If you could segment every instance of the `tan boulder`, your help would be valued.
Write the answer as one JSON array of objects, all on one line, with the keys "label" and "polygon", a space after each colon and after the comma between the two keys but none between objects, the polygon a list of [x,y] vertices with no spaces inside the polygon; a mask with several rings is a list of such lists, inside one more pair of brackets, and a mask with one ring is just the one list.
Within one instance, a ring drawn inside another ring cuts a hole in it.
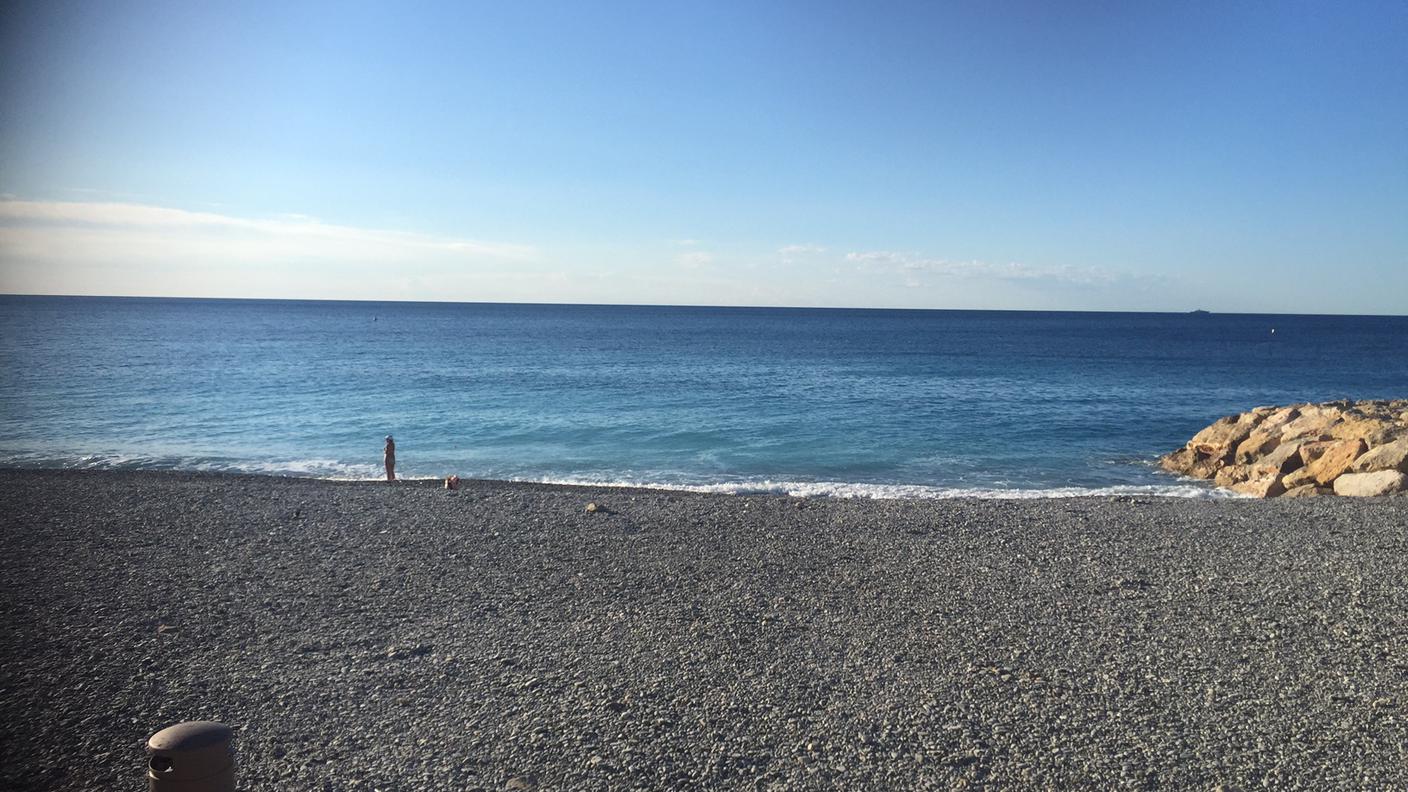
[{"label": "tan boulder", "polygon": [[1334,494],[1333,489],[1312,484],[1304,484],[1287,490],[1279,497],[1290,498],[1309,497]]},{"label": "tan boulder", "polygon": [[1243,414],[1239,416],[1228,416],[1220,419],[1196,434],[1187,445],[1201,457],[1229,462],[1239,444],[1248,438],[1260,419],[1251,414]]},{"label": "tan boulder", "polygon": [[1172,452],[1160,458],[1160,464],[1163,469],[1172,473],[1203,479],[1211,479],[1225,464],[1221,458],[1211,458],[1197,452],[1190,448],[1183,448]]},{"label": "tan boulder", "polygon": [[1216,486],[1224,488],[1229,488],[1246,481],[1251,477],[1251,471],[1249,467],[1244,465],[1229,465],[1218,470],[1213,478]]},{"label": "tan boulder", "polygon": [[1286,490],[1276,476],[1266,476],[1261,478],[1250,480],[1232,485],[1230,489],[1237,492],[1259,498],[1270,498],[1281,494]]},{"label": "tan boulder", "polygon": [[1298,406],[1281,407],[1270,414],[1258,425],[1259,429],[1268,431],[1284,429],[1285,425],[1299,417],[1301,413]]},{"label": "tan boulder", "polygon": [[1334,492],[1338,495],[1352,497],[1372,497],[1390,494],[1408,489],[1408,474],[1395,470],[1381,470],[1381,471],[1362,473],[1348,473],[1340,476],[1334,480]]},{"label": "tan boulder", "polygon": [[1288,491],[1307,485],[1317,486],[1314,475],[1308,467],[1301,467],[1281,477],[1281,482],[1284,489]]},{"label": "tan boulder", "polygon": [[1236,447],[1234,461],[1238,464],[1246,464],[1254,460],[1279,446],[1281,435],[1279,431],[1273,430],[1269,431],[1260,426]]},{"label": "tan boulder", "polygon": [[1333,445],[1335,441],[1327,439],[1315,439],[1304,441],[1300,448],[1299,454],[1303,465],[1309,465],[1317,460]]},{"label": "tan boulder", "polygon": [[1358,404],[1352,409],[1346,412],[1345,421],[1365,420],[1376,421],[1382,423],[1392,423],[1395,413],[1383,402],[1366,402]]},{"label": "tan boulder", "polygon": [[1168,472],[1182,475],[1186,475],[1198,461],[1197,455],[1191,448],[1183,447],[1160,457],[1159,462],[1162,469]]},{"label": "tan boulder", "polygon": [[1214,477],[1216,473],[1225,466],[1224,460],[1217,458],[1202,458],[1193,465],[1189,470],[1186,475],[1202,479],[1210,479]]},{"label": "tan boulder", "polygon": [[1212,480],[1217,486],[1265,497],[1296,489],[1296,497],[1324,493],[1341,474],[1392,470],[1408,474],[1408,400],[1342,401],[1276,407],[1260,406],[1238,415],[1224,416],[1200,431],[1184,446],[1159,458],[1162,469],[1182,475]]},{"label": "tan boulder", "polygon": [[1325,433],[1341,419],[1341,410],[1324,406],[1307,406],[1300,409],[1300,416],[1286,423],[1282,429],[1282,437],[1287,440]]},{"label": "tan boulder", "polygon": [[1362,439],[1338,441],[1331,443],[1315,461],[1308,463],[1305,467],[1318,485],[1328,485],[1339,476],[1349,470],[1355,460],[1367,450],[1367,446]]},{"label": "tan boulder", "polygon": [[1267,475],[1274,475],[1279,477],[1303,466],[1299,451],[1302,443],[1298,441],[1291,441],[1278,446],[1272,451],[1249,465],[1250,471],[1249,478],[1257,478]]},{"label": "tan boulder", "polygon": [[1370,446],[1381,445],[1390,440],[1396,433],[1395,429],[1390,423],[1372,418],[1353,418],[1331,426],[1327,431],[1331,438],[1344,440],[1362,439]]},{"label": "tan boulder", "polygon": [[1401,472],[1408,473],[1408,436],[1395,441],[1372,447],[1355,461],[1351,472],[1358,473],[1373,472],[1385,470],[1395,470]]}]

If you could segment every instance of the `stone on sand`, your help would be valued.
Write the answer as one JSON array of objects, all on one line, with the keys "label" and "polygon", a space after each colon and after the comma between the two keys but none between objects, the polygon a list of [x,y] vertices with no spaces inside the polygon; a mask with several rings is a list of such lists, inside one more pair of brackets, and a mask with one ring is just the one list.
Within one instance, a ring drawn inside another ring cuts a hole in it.
[{"label": "stone on sand", "polygon": [[1339,476],[1349,470],[1354,461],[1367,450],[1367,444],[1361,439],[1339,441],[1331,444],[1319,458],[1307,465],[1306,469],[1317,483],[1323,486],[1328,485]]},{"label": "stone on sand", "polygon": [[1408,473],[1408,437],[1374,447],[1355,460],[1351,471],[1355,473],[1362,473],[1392,470]]},{"label": "stone on sand", "polygon": [[1336,495],[1355,497],[1375,497],[1403,491],[1408,488],[1408,474],[1395,470],[1382,470],[1377,472],[1343,474],[1334,480],[1334,491]]},{"label": "stone on sand", "polygon": [[1188,444],[1200,457],[1229,462],[1238,446],[1247,439],[1261,419],[1249,413],[1238,416],[1230,416],[1220,419],[1196,434]]},{"label": "stone on sand", "polygon": [[1237,492],[1255,497],[1262,498],[1274,497],[1283,493],[1285,489],[1278,476],[1274,475],[1269,475],[1232,485],[1230,489]]}]

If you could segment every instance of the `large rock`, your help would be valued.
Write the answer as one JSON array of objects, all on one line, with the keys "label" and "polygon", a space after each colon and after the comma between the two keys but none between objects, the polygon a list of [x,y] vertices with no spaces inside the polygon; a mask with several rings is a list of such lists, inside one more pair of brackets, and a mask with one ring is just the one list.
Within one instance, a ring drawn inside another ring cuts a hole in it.
[{"label": "large rock", "polygon": [[1236,464],[1246,464],[1269,452],[1281,445],[1281,432],[1275,429],[1269,430],[1260,425],[1243,441],[1236,448],[1234,458]]},{"label": "large rock", "polygon": [[1258,426],[1262,429],[1281,429],[1289,422],[1300,416],[1300,409],[1295,406],[1289,406],[1276,409],[1268,415],[1264,421]]},{"label": "large rock", "polygon": [[1371,448],[1354,462],[1352,472],[1361,473],[1391,470],[1408,473],[1408,437]]},{"label": "large rock", "polygon": [[1201,458],[1219,460],[1224,463],[1231,462],[1236,449],[1242,442],[1248,438],[1261,419],[1250,413],[1237,416],[1228,416],[1218,420],[1195,435],[1186,447],[1193,449]]},{"label": "large rock", "polygon": [[1381,471],[1362,473],[1348,473],[1340,476],[1334,480],[1334,491],[1336,495],[1355,497],[1372,497],[1390,494],[1408,489],[1408,474],[1395,470],[1381,470]]},{"label": "large rock", "polygon": [[1199,461],[1189,470],[1188,475],[1199,478],[1206,479],[1214,478],[1215,474],[1223,468],[1226,464],[1222,458],[1204,458]]},{"label": "large rock", "polygon": [[1381,422],[1392,422],[1398,411],[1393,402],[1359,402],[1345,412],[1345,421],[1360,419],[1369,419]]},{"label": "large rock", "polygon": [[1327,405],[1313,406],[1308,405],[1301,408],[1299,416],[1285,424],[1281,433],[1282,438],[1287,440],[1327,433],[1330,427],[1339,421],[1342,413],[1340,409]]},{"label": "large rock", "polygon": [[1223,417],[1196,434],[1185,446],[1159,458],[1161,466],[1171,472],[1215,481],[1215,485],[1262,497],[1288,494],[1294,497],[1330,493],[1332,483],[1343,474],[1394,471],[1408,474],[1408,400],[1340,401],[1322,403],[1256,407],[1239,415]]},{"label": "large rock", "polygon": [[1283,493],[1285,489],[1277,476],[1272,475],[1235,484],[1228,487],[1233,491],[1259,498],[1274,497]]},{"label": "large rock", "polygon": [[1159,461],[1161,468],[1168,472],[1180,475],[1187,475],[1192,468],[1198,461],[1197,454],[1189,447],[1180,448],[1161,457]]},{"label": "large rock", "polygon": [[1363,439],[1369,447],[1385,444],[1395,433],[1391,424],[1384,420],[1367,417],[1351,418],[1331,426],[1326,432],[1331,438],[1344,440]]},{"label": "large rock", "polygon": [[1194,451],[1193,448],[1178,448],[1178,451],[1171,451],[1159,458],[1159,466],[1173,474],[1184,476],[1192,476],[1196,479],[1210,479],[1220,471],[1225,462]]},{"label": "large rock", "polygon": [[1334,493],[1333,489],[1326,487],[1321,487],[1312,483],[1310,484],[1305,484],[1286,490],[1280,497],[1288,498],[1311,497],[1325,495],[1331,495]]},{"label": "large rock", "polygon": [[1338,477],[1349,470],[1356,459],[1367,450],[1367,446],[1363,440],[1356,439],[1336,442],[1329,446],[1319,458],[1306,466],[1316,482],[1323,486],[1328,485]]},{"label": "large rock", "polygon": [[1302,443],[1298,441],[1291,441],[1277,446],[1274,450],[1247,466],[1250,471],[1249,478],[1257,478],[1268,475],[1274,475],[1279,477],[1296,469],[1303,465],[1300,450]]},{"label": "large rock", "polygon": [[1245,465],[1228,465],[1217,471],[1213,479],[1216,486],[1224,488],[1231,488],[1251,478],[1251,469]]},{"label": "large rock", "polygon": [[1292,471],[1281,478],[1281,482],[1283,487],[1287,492],[1298,489],[1304,486],[1317,486],[1314,475],[1307,467],[1302,467]]},{"label": "large rock", "polygon": [[1209,457],[1198,453],[1190,448],[1182,448],[1160,458],[1161,468],[1172,473],[1204,479],[1210,479],[1226,465],[1222,459]]},{"label": "large rock", "polygon": [[1322,440],[1318,439],[1314,439],[1307,441],[1303,441],[1299,452],[1301,459],[1302,465],[1308,465],[1319,459],[1335,442],[1327,438]]}]

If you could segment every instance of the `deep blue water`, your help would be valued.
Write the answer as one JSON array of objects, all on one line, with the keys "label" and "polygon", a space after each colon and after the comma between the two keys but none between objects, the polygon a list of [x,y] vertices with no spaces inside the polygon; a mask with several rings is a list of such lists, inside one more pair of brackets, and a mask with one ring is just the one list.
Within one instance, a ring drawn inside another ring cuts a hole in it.
[{"label": "deep blue water", "polygon": [[634,483],[841,494],[934,494],[1080,491],[1196,491],[1152,468],[1151,461],[1218,416],[1269,403],[1408,396],[1408,317],[1376,317],[848,310],[0,297],[0,465],[207,469],[357,478],[378,475],[383,435],[396,435],[401,474]]}]

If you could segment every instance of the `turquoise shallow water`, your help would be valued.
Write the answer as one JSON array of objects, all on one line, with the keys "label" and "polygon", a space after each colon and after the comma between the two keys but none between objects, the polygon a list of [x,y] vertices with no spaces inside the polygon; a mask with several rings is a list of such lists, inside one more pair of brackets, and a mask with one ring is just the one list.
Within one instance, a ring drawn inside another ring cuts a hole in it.
[{"label": "turquoise shallow water", "polygon": [[1021,495],[1110,492],[1206,493],[1156,471],[1150,462],[1217,416],[1272,402],[1408,396],[1408,317],[1359,317],[840,310],[0,297],[0,465],[198,469],[341,477],[377,476],[383,435],[395,434],[402,476],[462,476],[844,495]]}]

